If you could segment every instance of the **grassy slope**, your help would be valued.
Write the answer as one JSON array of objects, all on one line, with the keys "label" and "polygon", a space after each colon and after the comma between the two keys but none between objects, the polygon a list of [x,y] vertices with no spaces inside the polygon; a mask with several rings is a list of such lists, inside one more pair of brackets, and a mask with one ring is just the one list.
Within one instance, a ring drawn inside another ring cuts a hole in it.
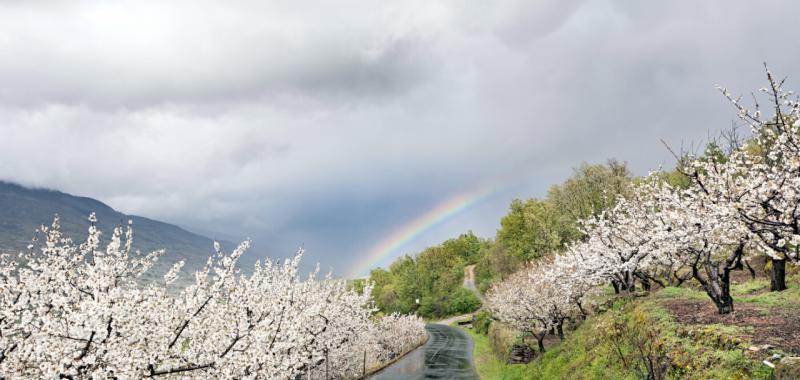
[{"label": "grassy slope", "polygon": [[[768,352],[752,353],[746,349],[753,344],[751,338],[759,334],[754,327],[741,324],[686,324],[678,322],[668,310],[672,305],[692,302],[711,303],[703,292],[687,288],[666,288],[646,298],[628,301],[620,300],[608,311],[590,318],[567,337],[564,342],[552,348],[543,356],[526,365],[507,365],[492,355],[489,337],[469,331],[475,342],[475,360],[478,371],[484,380],[539,379],[638,379],[637,368],[642,368],[636,358],[633,338],[648,332],[655,332],[656,350],[667,354],[672,365],[669,378],[676,379],[771,379],[771,370],[759,363]],[[789,289],[781,293],[767,292],[767,280],[747,281],[732,287],[736,303],[744,308],[749,307],[768,318],[776,313],[793,312],[800,308],[800,277],[789,278]],[[619,354],[620,350],[627,359],[627,363],[623,363]],[[610,336],[618,337],[616,346]]]},{"label": "grassy slope", "polygon": [[474,343],[474,350],[473,354],[475,362],[476,369],[480,377],[484,380],[506,380],[525,379],[527,374],[531,372],[533,364],[523,365],[509,365],[495,356],[492,352],[491,344],[487,335],[479,334],[470,329],[465,329],[472,338]]}]

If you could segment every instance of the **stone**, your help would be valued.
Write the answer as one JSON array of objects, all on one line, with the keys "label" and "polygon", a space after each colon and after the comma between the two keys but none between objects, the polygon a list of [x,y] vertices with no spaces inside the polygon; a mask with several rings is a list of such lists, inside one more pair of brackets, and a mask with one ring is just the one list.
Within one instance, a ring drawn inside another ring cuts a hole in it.
[{"label": "stone", "polygon": [[785,357],[777,364],[774,371],[775,379],[778,380],[800,380],[800,357]]},{"label": "stone", "polygon": [[512,347],[509,355],[508,364],[524,364],[529,363],[533,359],[534,355],[534,351],[531,347],[526,344],[514,344]]}]

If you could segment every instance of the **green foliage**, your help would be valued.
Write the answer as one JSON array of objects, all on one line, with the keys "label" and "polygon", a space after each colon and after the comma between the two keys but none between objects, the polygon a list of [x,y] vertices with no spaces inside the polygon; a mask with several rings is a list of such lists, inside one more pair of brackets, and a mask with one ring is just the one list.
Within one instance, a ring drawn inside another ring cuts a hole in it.
[{"label": "green foliage", "polygon": [[492,243],[481,251],[481,257],[475,267],[476,285],[480,293],[485,293],[489,288],[494,280],[501,281],[509,275],[517,271],[521,266],[522,261],[508,253],[508,251],[502,244]]},{"label": "green foliage", "polygon": [[530,199],[526,201],[514,200],[510,207],[509,213],[501,219],[501,227],[497,233],[497,242],[507,249],[512,256],[523,261],[529,261],[562,249],[568,243],[580,238],[577,222],[582,219],[598,215],[604,210],[613,205],[618,197],[629,192],[631,175],[625,164],[612,160],[605,165],[592,165],[584,164],[575,169],[573,176],[560,185],[555,185],[550,188],[546,200]]},{"label": "green foliage", "polygon": [[534,362],[527,365],[508,365],[505,360],[497,357],[493,354],[492,343],[487,335],[477,333],[474,329],[465,329],[472,339],[474,344],[473,355],[476,369],[482,380],[510,380],[533,379],[530,374],[532,373]]},{"label": "green foliage", "polygon": [[497,241],[505,247],[512,256],[522,261],[529,261],[543,256],[561,248],[563,237],[558,215],[551,203],[534,199],[530,199],[526,201],[514,200],[511,205],[509,213],[501,219],[501,227],[497,234]]},{"label": "green foliage", "polygon": [[443,248],[454,252],[467,264],[475,264],[480,257],[481,251],[486,247],[488,243],[474,235],[472,231],[469,231],[468,233],[460,235],[458,238],[446,240],[442,245]]},{"label": "green foliage", "polygon": [[682,189],[686,189],[690,186],[691,180],[688,176],[679,171],[680,170],[674,169],[676,170],[666,171],[660,174],[662,180],[671,186]]},{"label": "green foliage", "polygon": [[[509,333],[493,322],[487,335],[469,331],[475,342],[474,358],[478,372],[485,379],[646,379],[648,374],[648,363],[660,363],[665,370],[658,379],[772,379],[771,369],[761,365],[759,357],[748,357],[745,353],[751,344],[748,340],[753,334],[752,328],[721,324],[687,325],[676,322],[664,305],[668,302],[708,299],[704,292],[688,288],[667,287],[644,299],[617,299],[606,312],[592,316],[567,336],[565,341],[548,348],[548,352],[526,365],[505,365],[505,354],[510,346]],[[788,277],[791,286],[784,292],[768,292],[768,282],[764,280],[747,281],[733,286],[732,291],[737,300],[787,309],[796,309],[800,303],[800,289],[796,286],[800,276]],[[483,326],[478,320],[484,317],[479,313],[473,326],[477,330]]]},{"label": "green foliage", "polygon": [[563,183],[550,188],[547,196],[544,200],[534,199],[512,201],[508,214],[501,219],[501,227],[497,232],[495,243],[483,251],[476,267],[477,286],[481,292],[487,291],[493,281],[501,280],[521,267],[521,264],[563,250],[565,245],[582,237],[578,227],[578,221],[598,214],[615,203],[618,197],[629,192],[632,178],[625,164],[611,160],[604,165],[594,165],[584,164],[574,170],[574,174]]},{"label": "green foliage", "polygon": [[[651,299],[618,303],[608,312],[590,318],[563,342],[536,360],[529,375],[531,379],[562,379],[567,372],[572,379],[647,379],[647,362],[661,363],[666,370],[661,378],[670,379],[770,379],[771,373],[756,360],[751,360],[742,354],[748,342],[741,340],[739,328],[721,325],[707,325],[696,327],[689,327],[676,323],[671,316],[658,302],[657,298]],[[680,298],[680,293],[673,291],[666,298]]]},{"label": "green foliage", "polygon": [[488,311],[481,311],[476,313],[474,317],[473,326],[475,333],[486,335],[492,322],[491,315]]},{"label": "green foliage", "polygon": [[348,280],[347,282],[347,288],[353,290],[359,294],[363,294],[366,281],[365,279],[355,279],[353,280]]},{"label": "green foliage", "polygon": [[630,313],[625,313],[616,310],[611,312],[612,316],[607,323],[601,324],[598,329],[610,343],[617,358],[622,364],[624,369],[632,371],[640,378],[659,380],[666,379],[667,374],[672,368],[672,363],[669,355],[672,345],[662,336],[663,332],[658,324],[653,322],[643,309],[637,309]]},{"label": "green foliage", "polygon": [[568,243],[580,237],[576,221],[598,215],[604,210],[614,205],[618,197],[629,193],[632,176],[625,163],[621,163],[615,160],[610,160],[604,165],[590,165],[585,163],[574,170],[574,175],[561,184],[552,186],[548,193],[547,200],[557,212],[558,221],[562,243]]},{"label": "green foliage", "polygon": [[480,308],[481,302],[477,295],[472,291],[462,287],[455,291],[449,303],[449,314],[457,315],[472,312]]},{"label": "green foliage", "polygon": [[436,318],[473,311],[480,306],[480,301],[474,293],[463,288],[464,268],[469,263],[476,262],[490,243],[476,237],[473,233],[469,232],[458,237],[447,241],[441,245],[428,248],[414,257],[406,255],[398,259],[390,265],[389,270],[377,269],[371,272],[370,279],[375,284],[372,293],[374,299],[380,310],[386,313],[398,312],[405,313],[415,312],[426,318]]}]

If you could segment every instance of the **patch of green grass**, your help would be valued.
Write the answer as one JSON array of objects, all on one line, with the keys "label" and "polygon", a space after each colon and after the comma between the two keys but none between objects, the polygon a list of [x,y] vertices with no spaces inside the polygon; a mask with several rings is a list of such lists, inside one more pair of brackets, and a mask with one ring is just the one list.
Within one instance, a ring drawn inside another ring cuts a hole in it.
[{"label": "patch of green grass", "polygon": [[656,292],[655,295],[656,298],[665,299],[683,299],[704,300],[708,300],[708,296],[704,292],[686,287],[666,287]]},{"label": "patch of green grass", "polygon": [[[749,337],[755,332],[754,327],[719,324],[687,325],[677,322],[665,305],[665,301],[698,300],[712,304],[705,292],[696,288],[686,287],[676,288],[668,287],[643,298],[619,299],[606,312],[590,317],[574,331],[568,333],[566,340],[550,347],[546,353],[527,365],[508,365],[492,354],[491,338],[468,331],[476,344],[474,354],[477,370],[484,380],[505,379],[611,379],[632,380],[642,378],[645,360],[640,353],[641,341],[646,343],[644,347],[658,347],[656,351],[649,352],[650,357],[669,363],[668,379],[707,379],[711,380],[736,379],[772,379],[772,370],[760,363],[760,358],[748,356]],[[766,314],[781,309],[800,309],[800,276],[786,278],[789,288],[782,292],[768,292],[768,280],[761,279],[733,285],[731,290],[737,303],[745,302],[762,306]]]},{"label": "patch of green grass", "polygon": [[473,354],[476,369],[480,377],[484,380],[518,380],[535,379],[531,376],[533,364],[518,364],[510,365],[499,359],[493,354],[490,340],[488,336],[476,333],[471,329],[463,329],[468,333],[473,340],[474,345]]},{"label": "patch of green grass", "polygon": [[[560,344],[554,347],[543,356],[535,360],[529,378],[538,379],[561,379],[568,375],[570,379],[638,379],[644,367],[634,343],[649,331],[656,331],[652,347],[663,347],[662,355],[672,364],[668,379],[771,379],[771,370],[744,356],[744,348],[749,344],[740,338],[746,328],[716,324],[697,326],[685,326],[676,322],[655,298],[630,301],[606,313],[590,318]],[[682,298],[695,299],[706,294],[690,290],[668,290],[661,298]],[[620,351],[626,359],[624,363],[620,357]]]},{"label": "patch of green grass", "polygon": [[628,373],[617,363],[609,343],[601,333],[604,324],[610,321],[609,313],[589,319],[575,331],[567,337],[565,341],[551,348],[542,356],[533,361],[533,371],[529,376],[533,379],[610,379],[631,380],[637,377],[632,373]]},{"label": "patch of green grass", "polygon": [[779,292],[766,292],[754,295],[746,295],[735,297],[735,301],[745,302],[775,308],[780,308],[795,309],[800,308],[800,287],[795,284],[787,284],[787,289]]},{"label": "patch of green grass", "polygon": [[737,284],[731,284],[731,293],[735,296],[739,296],[746,295],[769,288],[769,281],[764,279],[759,279],[755,280],[752,280]]}]

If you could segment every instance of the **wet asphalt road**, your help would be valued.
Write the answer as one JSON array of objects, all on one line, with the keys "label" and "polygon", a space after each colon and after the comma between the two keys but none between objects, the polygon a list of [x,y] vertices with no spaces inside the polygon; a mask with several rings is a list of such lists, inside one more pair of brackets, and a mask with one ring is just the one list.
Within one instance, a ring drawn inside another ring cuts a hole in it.
[{"label": "wet asphalt road", "polygon": [[436,324],[430,324],[425,327],[429,335],[429,339],[425,345],[411,352],[395,363],[373,376],[368,380],[408,380],[427,379],[480,380],[475,371],[472,360],[473,342],[465,332],[453,327]]}]

